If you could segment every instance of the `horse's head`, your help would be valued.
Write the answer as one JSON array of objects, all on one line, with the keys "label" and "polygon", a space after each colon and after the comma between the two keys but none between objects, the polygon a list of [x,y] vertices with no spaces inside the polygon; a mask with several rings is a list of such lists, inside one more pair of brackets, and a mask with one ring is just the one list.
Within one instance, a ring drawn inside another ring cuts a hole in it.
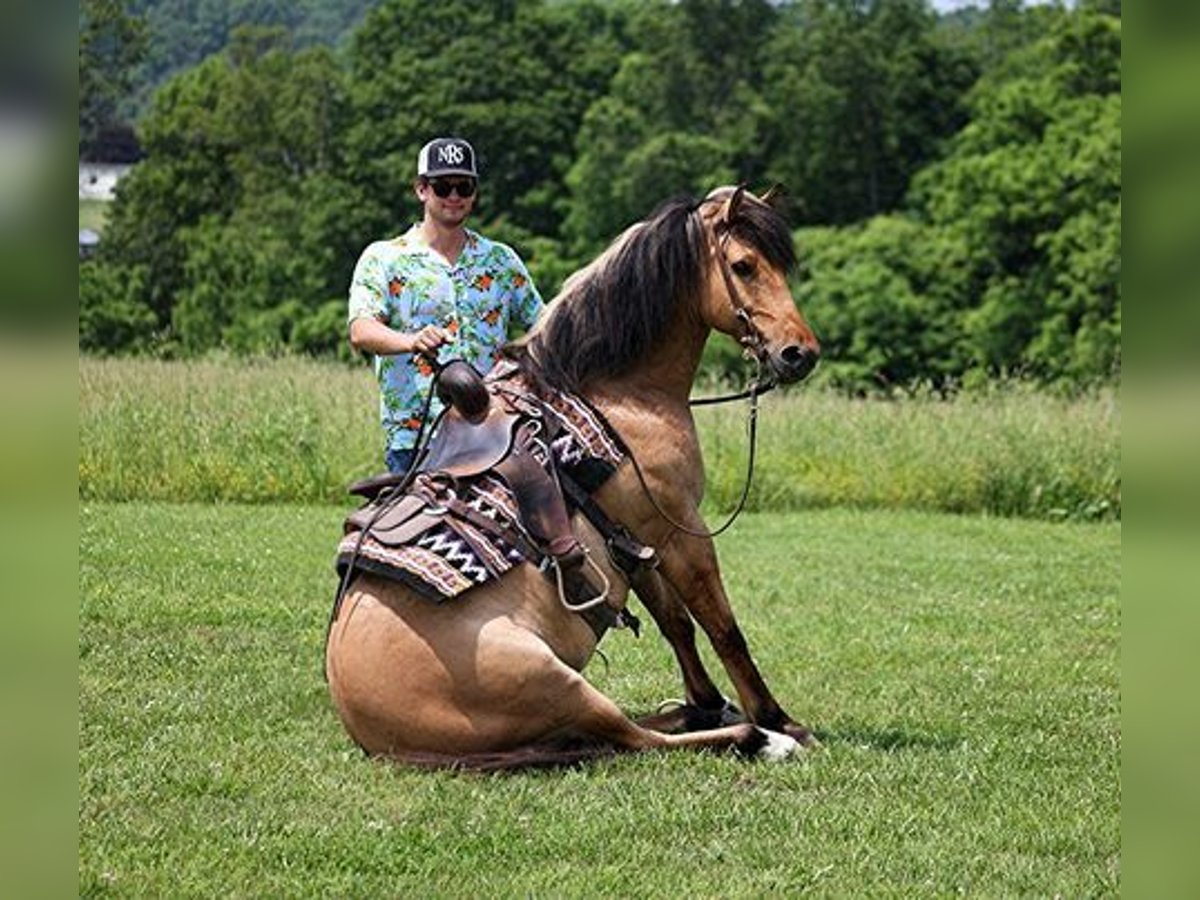
[{"label": "horse's head", "polygon": [[740,187],[723,187],[710,192],[699,209],[706,226],[716,277],[709,277],[710,290],[701,313],[708,326],[737,338],[779,382],[797,382],[812,372],[820,357],[820,344],[798,309],[787,285],[787,276],[797,263],[791,233],[782,217],[769,202],[770,196],[758,197]]}]

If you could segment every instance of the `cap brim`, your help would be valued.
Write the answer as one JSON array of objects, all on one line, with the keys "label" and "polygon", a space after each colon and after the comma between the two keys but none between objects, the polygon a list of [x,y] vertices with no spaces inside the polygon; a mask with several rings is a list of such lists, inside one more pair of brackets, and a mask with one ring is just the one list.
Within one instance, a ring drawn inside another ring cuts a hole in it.
[{"label": "cap brim", "polygon": [[455,168],[449,168],[430,171],[424,174],[423,177],[430,178],[439,177],[449,175],[459,175],[474,178],[478,178],[477,174],[467,169]]}]

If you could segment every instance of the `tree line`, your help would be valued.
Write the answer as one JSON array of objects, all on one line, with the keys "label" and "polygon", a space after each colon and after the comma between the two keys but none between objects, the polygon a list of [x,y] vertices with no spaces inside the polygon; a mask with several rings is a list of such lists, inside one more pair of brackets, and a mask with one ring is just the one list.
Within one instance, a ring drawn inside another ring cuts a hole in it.
[{"label": "tree line", "polygon": [[[169,354],[298,352],[345,357],[345,291],[358,252],[371,240],[399,232],[419,214],[410,188],[418,147],[433,134],[461,134],[476,144],[484,174],[475,227],[518,248],[548,299],[566,276],[663,199],[732,182],[786,186],[802,264],[793,289],[827,348],[823,376],[855,392],[922,382],[945,387],[1006,372],[1046,381],[1086,384],[1120,375],[1120,9],[1118,0],[1083,0],[1070,8],[996,0],[986,9],[939,17],[925,0],[654,0],[505,0],[388,0],[368,10],[340,48],[301,42],[282,27],[240,27],[221,51],[167,79],[136,124],[144,159],[121,181],[98,256],[80,265],[80,347],[87,352]],[[709,362],[718,369],[730,361],[718,351]]]}]

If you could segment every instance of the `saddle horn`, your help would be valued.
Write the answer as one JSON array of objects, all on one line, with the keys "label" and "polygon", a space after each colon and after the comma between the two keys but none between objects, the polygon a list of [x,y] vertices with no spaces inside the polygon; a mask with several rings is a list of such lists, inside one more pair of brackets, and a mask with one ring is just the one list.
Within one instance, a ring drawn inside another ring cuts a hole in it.
[{"label": "saddle horn", "polygon": [[443,403],[456,409],[472,424],[480,423],[487,415],[490,404],[490,396],[482,377],[471,365],[460,359],[454,359],[442,366],[438,372],[436,391],[438,397]]}]

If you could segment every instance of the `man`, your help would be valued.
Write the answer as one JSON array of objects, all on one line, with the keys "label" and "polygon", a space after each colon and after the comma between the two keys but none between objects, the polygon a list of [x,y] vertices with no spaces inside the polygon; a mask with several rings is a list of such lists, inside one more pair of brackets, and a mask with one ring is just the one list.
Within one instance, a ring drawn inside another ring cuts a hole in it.
[{"label": "man", "polygon": [[423,207],[423,219],[398,238],[369,244],[357,263],[349,293],[349,337],[353,348],[374,354],[380,389],[381,418],[387,439],[385,462],[391,472],[406,472],[413,460],[422,413],[434,374],[429,358],[463,358],[483,375],[494,365],[511,328],[528,330],[542,309],[542,301],[524,264],[510,247],[487,239],[464,226],[477,197],[478,177],[474,150],[466,140],[451,137],[432,140],[420,150],[414,190]]}]

